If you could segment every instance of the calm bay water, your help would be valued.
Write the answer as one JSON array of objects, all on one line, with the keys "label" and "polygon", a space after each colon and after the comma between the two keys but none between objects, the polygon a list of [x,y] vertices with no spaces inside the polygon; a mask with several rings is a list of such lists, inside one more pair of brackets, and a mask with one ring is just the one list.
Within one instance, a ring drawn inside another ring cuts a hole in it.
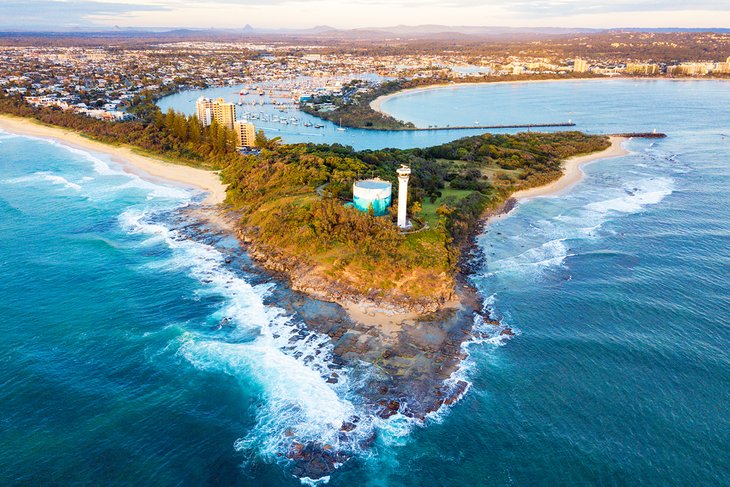
[{"label": "calm bay water", "polygon": [[[485,262],[473,278],[495,313],[519,333],[506,343],[473,343],[464,373],[473,385],[465,399],[422,428],[401,420],[371,425],[380,434],[374,450],[356,457],[333,476],[329,485],[540,485],[573,484],[730,485],[730,354],[730,82],[606,81],[496,85],[431,91],[390,99],[384,109],[419,124],[532,122],[574,119],[580,130],[597,133],[658,129],[670,136],[659,141],[633,140],[625,144],[632,154],[587,166],[585,180],[562,196],[525,201],[507,217],[493,223],[478,242]],[[183,485],[300,485],[280,463],[282,433],[293,423],[302,439],[332,437],[343,417],[358,411],[358,400],[347,393],[347,380],[332,387],[320,377],[328,368],[327,356],[306,362],[319,337],[296,359],[286,340],[301,322],[269,301],[272,284],[225,266],[225,249],[181,238],[174,211],[199,197],[195,192],[130,177],[109,161],[43,141],[0,133],[0,313],[4,340],[0,341],[0,483],[5,484],[93,483]],[[453,133],[395,134],[331,130],[331,137],[316,138],[368,147],[430,145],[456,137]]]}]

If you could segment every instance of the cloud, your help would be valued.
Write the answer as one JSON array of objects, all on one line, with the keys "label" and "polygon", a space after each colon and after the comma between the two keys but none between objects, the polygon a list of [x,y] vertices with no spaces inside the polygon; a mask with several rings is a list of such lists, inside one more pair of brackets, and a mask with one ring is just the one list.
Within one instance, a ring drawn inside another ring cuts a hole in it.
[{"label": "cloud", "polygon": [[63,30],[65,28],[92,25],[90,17],[94,15],[122,15],[134,12],[138,12],[168,10],[169,8],[161,5],[139,4],[90,0],[71,1],[57,0],[28,0],[24,1],[12,0],[0,0],[0,24],[2,28],[17,30],[28,28],[43,28]]},{"label": "cloud", "polygon": [[[422,7],[438,6],[464,8],[496,8],[524,15],[546,17],[553,17],[571,15],[649,11],[708,11],[719,10],[726,11],[728,7],[728,0],[694,0],[689,3],[685,0],[529,0],[420,0],[355,0],[355,3],[368,4],[382,4],[386,3],[395,6]],[[262,0],[250,0],[255,3]]]},{"label": "cloud", "polygon": [[[227,27],[242,25],[299,26],[322,24],[362,27],[377,23],[401,24],[446,23],[465,25],[532,25],[549,23],[566,24],[589,22],[608,26],[630,22],[636,25],[661,21],[684,25],[689,22],[706,24],[716,16],[727,18],[728,0],[567,0],[89,0],[0,0],[0,29],[67,30],[78,27],[90,28],[116,25],[162,27],[200,27],[213,25]],[[653,16],[643,15],[639,18],[631,15],[639,12],[653,12]]]}]

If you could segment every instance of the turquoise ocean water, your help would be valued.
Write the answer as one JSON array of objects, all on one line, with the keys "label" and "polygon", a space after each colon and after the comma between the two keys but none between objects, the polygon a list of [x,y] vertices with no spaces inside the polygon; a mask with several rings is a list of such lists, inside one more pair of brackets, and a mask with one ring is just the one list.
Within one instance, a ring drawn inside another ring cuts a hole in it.
[{"label": "turquoise ocean water", "polygon": [[[628,141],[629,155],[587,165],[585,180],[563,195],[524,202],[508,216],[493,223],[477,242],[482,261],[473,279],[491,310],[518,333],[508,342],[471,343],[463,375],[473,384],[464,399],[420,428],[400,418],[388,422],[369,420],[379,440],[332,475],[330,485],[407,486],[470,485],[729,485],[730,447],[730,82],[606,81],[498,85],[430,91],[391,99],[384,107],[397,116],[420,124],[538,122],[573,118],[580,130],[596,133],[659,129],[668,139]],[[50,142],[0,132],[0,330],[0,484],[299,485],[280,456],[291,426],[299,438],[333,440],[343,419],[359,412],[358,398],[348,393],[348,371],[336,386],[323,381],[330,369],[327,340],[314,334],[292,346],[288,337],[301,332],[301,320],[273,299],[278,284],[225,263],[235,241],[199,242],[185,237],[179,210],[201,198],[198,192],[132,176],[108,159]],[[327,142],[356,140],[359,147],[431,145],[455,134],[385,134],[330,131]]]}]

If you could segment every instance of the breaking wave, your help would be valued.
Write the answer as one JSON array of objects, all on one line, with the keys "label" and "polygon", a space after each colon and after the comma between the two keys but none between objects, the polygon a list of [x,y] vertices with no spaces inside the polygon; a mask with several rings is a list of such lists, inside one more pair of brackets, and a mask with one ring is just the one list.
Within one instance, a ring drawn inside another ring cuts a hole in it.
[{"label": "breaking wave", "polygon": [[[258,388],[262,400],[257,412],[257,426],[233,445],[237,450],[273,461],[285,460],[293,442],[318,442],[339,450],[352,451],[356,443],[350,439],[344,444],[340,429],[343,423],[355,417],[362,417],[358,425],[358,439],[370,433],[375,424],[358,411],[357,404],[347,398],[349,378],[346,371],[333,367],[331,345],[328,337],[311,331],[280,308],[265,304],[264,300],[270,289],[268,285],[251,285],[245,275],[228,267],[223,253],[213,246],[186,238],[162,224],[151,222],[149,212],[132,209],[120,215],[120,224],[128,232],[145,236],[144,245],[163,244],[172,250],[172,256],[164,263],[169,269],[184,270],[201,283],[200,293],[224,299],[211,318],[219,323],[220,337],[188,329],[179,340],[179,354],[196,368],[219,372],[235,378],[248,387],[253,382]],[[328,383],[327,378],[337,377],[337,383]]]},{"label": "breaking wave", "polygon": [[40,172],[35,174],[43,177],[43,179],[57,185],[62,185],[67,188],[72,189],[79,191],[82,189],[80,185],[69,181],[63,177],[46,172]]},{"label": "breaking wave", "polygon": [[[147,199],[159,198],[164,199],[190,199],[192,191],[181,187],[146,180],[135,174],[126,171],[86,150],[74,147],[53,139],[30,136],[17,136],[13,135],[10,137],[24,137],[44,142],[81,158],[91,164],[95,173],[101,176],[113,177],[118,176],[123,177],[129,181],[115,185],[107,185],[101,190],[95,187],[93,194],[113,193],[117,191],[140,189],[147,194]],[[81,190],[81,185],[69,182],[61,176],[52,174],[48,172],[36,173],[37,174],[44,175],[45,179],[56,184],[63,184],[70,189]],[[82,182],[88,182],[95,179],[88,176],[82,178]],[[15,178],[15,182],[22,182],[22,178]]]},{"label": "breaking wave", "polygon": [[628,183],[624,185],[623,190],[624,194],[618,197],[592,203],[585,205],[587,209],[602,215],[610,212],[621,213],[635,213],[641,211],[645,206],[656,204],[660,202],[673,191],[673,179],[666,177],[658,177],[641,180],[634,183]]},{"label": "breaking wave", "polygon": [[55,185],[61,185],[68,189],[72,189],[78,191],[82,189],[81,185],[69,181],[62,176],[47,172],[37,172],[32,174],[32,175],[6,179],[2,182],[10,184],[22,184],[43,181],[49,182]]},{"label": "breaking wave", "polygon": [[[503,238],[501,252],[495,252],[493,258],[489,259],[485,267],[485,276],[505,273],[526,276],[539,277],[547,270],[562,266],[567,258],[576,255],[571,249],[580,240],[599,238],[600,231],[606,222],[617,216],[632,214],[643,211],[647,206],[657,204],[673,192],[673,180],[668,177],[651,177],[625,183],[622,187],[613,190],[616,196],[606,199],[588,202],[583,201],[553,217],[529,224],[529,230]],[[606,191],[601,191],[600,195],[605,195]]]}]

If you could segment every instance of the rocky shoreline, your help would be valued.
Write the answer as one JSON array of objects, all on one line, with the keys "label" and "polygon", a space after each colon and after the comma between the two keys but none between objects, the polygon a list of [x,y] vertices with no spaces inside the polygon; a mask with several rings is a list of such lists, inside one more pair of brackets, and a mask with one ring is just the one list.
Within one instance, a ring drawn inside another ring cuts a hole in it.
[{"label": "rocky shoreline", "polygon": [[434,313],[456,299],[454,294],[444,295],[418,299],[395,293],[383,293],[375,288],[368,293],[364,294],[353,288],[317,272],[314,266],[300,259],[284,255],[275,248],[259,244],[244,230],[239,228],[235,232],[250,256],[261,266],[267,270],[287,280],[292,290],[302,292],[316,299],[332,302],[345,306],[358,304],[366,308],[375,308],[390,314],[407,314],[412,313],[421,314]]},{"label": "rocky shoreline", "polygon": [[[279,260],[257,247],[236,228],[237,214],[212,207],[196,207],[185,210],[182,216],[188,222],[183,233],[186,237],[212,244],[234,233],[241,245],[237,252],[249,256],[251,261],[232,254],[225,262],[232,266],[242,266],[247,273],[258,274],[263,281],[274,278],[277,283],[269,300],[301,320],[305,326],[293,340],[306,339],[307,333],[315,332],[329,336],[331,344],[333,368],[359,371],[364,380],[355,381],[353,392],[359,396],[367,413],[384,421],[398,414],[422,422],[431,414],[459,400],[468,389],[468,382],[457,377],[462,361],[468,357],[464,344],[472,340],[485,338],[485,332],[474,332],[475,319],[487,325],[489,337],[511,336],[512,332],[490,317],[483,309],[483,300],[468,280],[473,256],[474,244],[462,254],[454,292],[460,305],[440,308],[433,303],[404,303],[402,307],[373,300],[373,304],[393,313],[393,326],[384,329],[376,320],[355,320],[334,300],[352,300],[360,298],[350,290],[336,289],[328,281],[324,292],[316,288],[316,281],[290,278],[294,271],[298,276],[306,272],[306,267]],[[298,442],[293,431],[287,457],[292,463],[292,473],[301,478],[317,479],[328,475],[352,456],[353,451],[368,448],[376,438],[372,432],[363,437],[359,424],[364,418],[353,417],[341,425],[339,448],[327,444]],[[336,371],[323,379],[335,385],[340,378]],[[403,319],[396,313],[419,310]],[[494,213],[509,211],[514,204],[504,206]]]}]

